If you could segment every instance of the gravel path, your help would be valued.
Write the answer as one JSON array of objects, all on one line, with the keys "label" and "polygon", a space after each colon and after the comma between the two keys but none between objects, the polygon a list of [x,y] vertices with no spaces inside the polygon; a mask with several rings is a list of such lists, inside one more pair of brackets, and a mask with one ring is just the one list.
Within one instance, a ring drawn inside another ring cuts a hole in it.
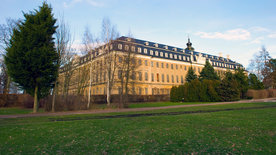
[{"label": "gravel path", "polygon": [[16,118],[31,117],[50,116],[62,116],[67,115],[86,114],[99,114],[104,113],[123,112],[128,112],[147,111],[155,110],[166,109],[180,108],[187,107],[192,107],[207,106],[220,105],[238,103],[244,103],[263,102],[276,102],[276,98],[267,98],[265,99],[260,99],[244,100],[232,102],[221,102],[215,103],[201,104],[181,105],[170,106],[158,107],[152,107],[138,108],[134,108],[114,109],[110,109],[98,110],[100,109],[94,110],[87,110],[75,111],[57,112],[51,113],[51,112],[31,114],[25,114],[7,115],[0,115],[0,118]]}]

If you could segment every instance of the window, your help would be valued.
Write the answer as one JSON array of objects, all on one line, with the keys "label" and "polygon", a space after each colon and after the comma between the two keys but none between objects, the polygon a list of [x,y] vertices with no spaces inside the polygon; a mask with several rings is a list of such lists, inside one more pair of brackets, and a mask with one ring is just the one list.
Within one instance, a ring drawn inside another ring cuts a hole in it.
[{"label": "window", "polygon": [[183,60],[182,59],[181,55],[177,56],[179,57],[179,60]]},{"label": "window", "polygon": [[187,61],[190,61],[190,57],[187,57]]},{"label": "window", "polygon": [[125,45],[125,50],[128,51],[129,50],[129,46],[127,45]]},{"label": "window", "polygon": [[151,63],[151,67],[154,67],[154,64],[152,60]]},{"label": "window", "polygon": [[147,60],[145,60],[145,66],[148,66]]},{"label": "window", "polygon": [[164,82],[164,74],[162,74],[162,82]]},{"label": "window", "polygon": [[153,50],[150,50],[150,55],[153,55]]},{"label": "window", "polygon": [[149,94],[148,93],[148,88],[145,88],[145,95]]},{"label": "window", "polygon": [[177,55],[174,55],[174,59],[177,59]]},{"label": "window", "polygon": [[122,44],[118,44],[118,47],[121,51],[122,49]]},{"label": "window", "polygon": [[166,65],[166,68],[169,68],[168,62]]},{"label": "window", "polygon": [[140,47],[138,49],[138,53],[142,53],[140,52],[142,51]]},{"label": "window", "polygon": [[167,73],[167,82],[169,82],[169,75]]},{"label": "window", "polygon": [[146,48],[144,48],[144,53],[147,54],[148,53]]},{"label": "window", "polygon": [[162,62],[161,64],[161,68],[164,68],[164,64]]},{"label": "window", "polygon": [[159,68],[159,62],[156,62],[156,67]]},{"label": "window", "polygon": [[139,91],[138,92],[140,96],[142,93],[142,88],[139,87]]},{"label": "window", "polygon": [[160,52],[160,56],[163,57],[163,52]]},{"label": "window", "polygon": [[178,65],[176,65],[176,71],[178,69]]},{"label": "window", "polygon": [[168,57],[168,53],[165,53],[165,57],[167,58]]},{"label": "window", "polygon": [[139,81],[142,81],[142,74],[143,73],[139,72]]},{"label": "window", "polygon": [[142,65],[142,60],[140,58],[138,61],[139,66],[140,65]]},{"label": "window", "polygon": [[154,81],[154,73],[151,74],[152,80],[153,83]]},{"label": "window", "polygon": [[132,80],[136,80],[136,75],[134,71],[132,74]]},{"label": "window", "polygon": [[170,54],[170,58],[173,58],[173,56],[174,55]]},{"label": "window", "polygon": [[183,55],[183,60],[186,61],[186,57],[184,56]]},{"label": "window", "polygon": [[186,66],[185,65],[184,69],[187,70]]},{"label": "window", "polygon": [[159,73],[157,73],[157,82],[159,82]]},{"label": "window", "polygon": [[174,76],[173,75],[171,76],[172,82],[173,84],[174,82]]},{"label": "window", "polygon": [[176,83],[179,83],[179,80],[177,74],[176,77]]},{"label": "window", "polygon": [[155,55],[158,56],[158,51],[155,51]]},{"label": "window", "polygon": [[171,64],[171,69],[173,69],[173,64]]},{"label": "window", "polygon": [[183,85],[184,81],[183,76],[181,74],[181,82]]},{"label": "window", "polygon": [[132,46],[131,49],[134,53],[135,51],[135,46]]},{"label": "window", "polygon": [[149,73],[145,72],[145,81],[148,81],[148,74]]}]

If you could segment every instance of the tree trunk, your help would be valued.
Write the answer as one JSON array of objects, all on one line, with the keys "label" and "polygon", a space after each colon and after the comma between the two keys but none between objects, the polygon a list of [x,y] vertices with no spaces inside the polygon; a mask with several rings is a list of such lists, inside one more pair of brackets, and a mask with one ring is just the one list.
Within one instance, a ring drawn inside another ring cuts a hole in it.
[{"label": "tree trunk", "polygon": [[87,109],[91,108],[90,107],[91,97],[91,92],[92,78],[92,63],[91,61],[90,68],[90,74],[89,87],[89,91],[88,98]]},{"label": "tree trunk", "polygon": [[37,113],[38,111],[38,107],[39,107],[38,103],[39,105],[38,100],[38,85],[36,85],[34,95],[34,100],[33,113]]},{"label": "tree trunk", "polygon": [[110,89],[110,83],[108,79],[107,84],[107,106],[110,106],[110,100],[111,96],[110,98],[111,94]]},{"label": "tree trunk", "polygon": [[56,92],[57,86],[57,82],[56,80],[55,85],[53,90],[52,103],[52,110],[50,111],[55,112],[55,106]]}]

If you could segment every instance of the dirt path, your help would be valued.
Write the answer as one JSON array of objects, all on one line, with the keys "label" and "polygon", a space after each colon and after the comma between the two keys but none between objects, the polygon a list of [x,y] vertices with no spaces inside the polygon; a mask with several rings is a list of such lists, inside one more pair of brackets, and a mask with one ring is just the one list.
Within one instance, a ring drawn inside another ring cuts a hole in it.
[{"label": "dirt path", "polygon": [[112,109],[98,110],[100,109],[94,110],[89,110],[73,111],[59,112],[51,113],[52,112],[45,113],[29,114],[25,114],[7,115],[0,115],[0,118],[16,118],[31,117],[50,116],[60,116],[67,115],[86,114],[99,114],[104,113],[123,112],[128,112],[147,111],[155,110],[168,109],[178,108],[189,107],[210,106],[215,105],[220,105],[238,103],[244,103],[263,102],[276,102],[276,98],[269,98],[265,99],[260,99],[246,100],[231,102],[220,102],[216,103],[200,104],[182,105],[169,106],[161,107],[151,107],[139,108],[135,108],[127,109],[129,108],[121,109]]}]

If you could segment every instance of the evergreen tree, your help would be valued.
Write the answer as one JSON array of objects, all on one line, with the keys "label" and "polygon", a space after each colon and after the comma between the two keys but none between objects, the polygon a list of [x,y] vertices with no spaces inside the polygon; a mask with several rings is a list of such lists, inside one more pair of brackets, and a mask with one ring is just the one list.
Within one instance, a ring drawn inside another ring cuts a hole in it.
[{"label": "evergreen tree", "polygon": [[235,78],[233,74],[232,73],[228,71],[229,72],[226,72],[225,76],[220,85],[218,88],[218,93],[222,101],[232,101],[239,100],[240,98],[240,92],[238,87],[238,83]]},{"label": "evergreen tree", "polygon": [[5,57],[5,62],[7,66],[8,72],[14,82],[15,82],[30,95],[34,96],[34,113],[37,112],[39,106],[38,101],[49,94],[49,90],[53,87],[53,83],[56,79],[58,73],[57,72],[58,67],[57,63],[58,59],[58,55],[54,46],[54,40],[53,35],[56,31],[56,25],[55,27],[56,19],[53,18],[52,9],[46,2],[43,2],[43,5],[38,8],[40,9],[29,13],[24,13],[25,20],[18,25],[19,29],[14,29],[12,37],[10,41],[10,45],[7,49],[7,53]]},{"label": "evergreen tree", "polygon": [[193,71],[192,67],[189,67],[188,72],[186,76],[186,82],[190,82],[195,79],[197,79],[197,74],[196,76],[194,69]]},{"label": "evergreen tree", "polygon": [[207,59],[204,67],[200,73],[199,79],[202,80],[206,79],[207,80],[219,80],[219,77],[215,71],[213,67],[209,62]]},{"label": "evergreen tree", "polygon": [[264,89],[264,86],[262,82],[260,81],[259,80],[255,74],[250,73],[248,79],[249,89],[258,89],[256,90],[260,89]]},{"label": "evergreen tree", "polygon": [[248,79],[246,75],[244,74],[244,70],[240,68],[238,68],[235,73],[234,76],[238,83],[238,87],[240,91],[241,98],[246,98],[246,94],[248,90]]}]

